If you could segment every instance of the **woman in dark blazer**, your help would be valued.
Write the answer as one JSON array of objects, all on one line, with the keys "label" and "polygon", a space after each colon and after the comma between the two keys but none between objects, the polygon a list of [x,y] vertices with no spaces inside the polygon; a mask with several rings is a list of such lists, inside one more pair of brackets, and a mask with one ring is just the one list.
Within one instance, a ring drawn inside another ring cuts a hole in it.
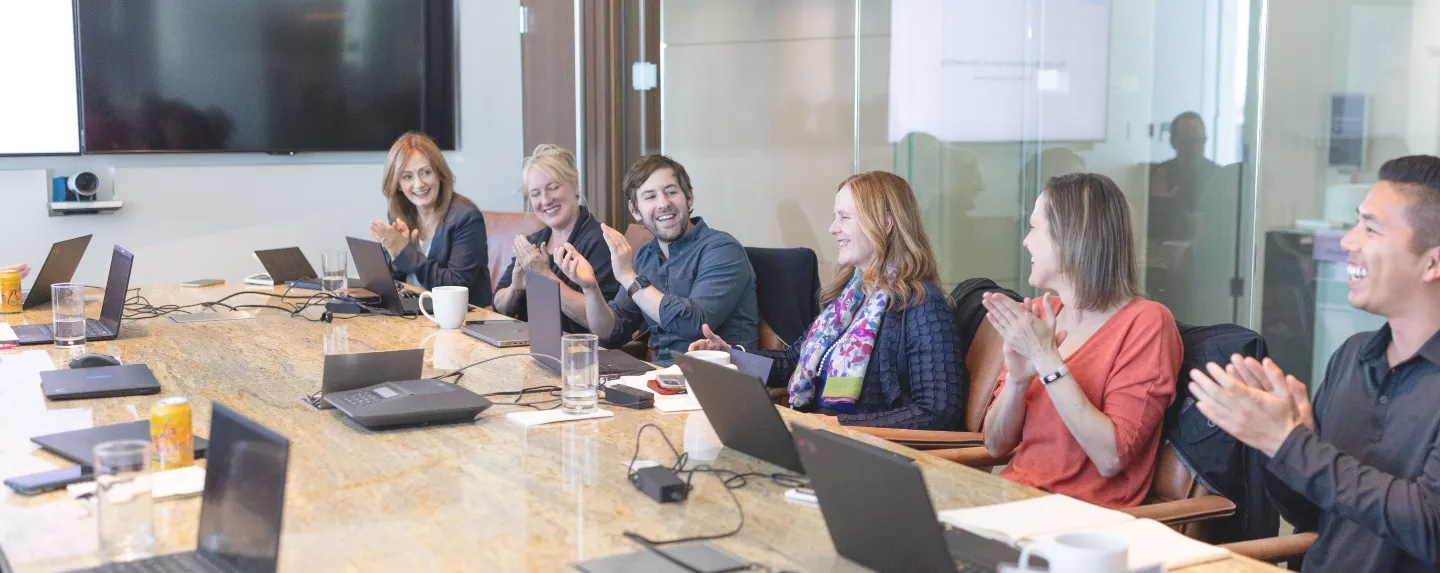
[{"label": "woman in dark blazer", "polygon": [[455,181],[453,174],[436,144],[427,136],[412,132],[400,137],[390,149],[384,171],[383,192],[389,202],[389,222],[371,221],[371,236],[381,243],[396,272],[396,278],[427,289],[443,286],[466,286],[469,290],[469,303],[484,307],[492,303],[491,281],[488,272],[487,234],[482,214],[472,202],[454,191]]},{"label": "woman in dark blazer", "polygon": [[[918,203],[908,184],[895,174],[876,171],[853,176],[842,183],[835,199],[835,218],[829,229],[838,246],[837,277],[821,292],[822,310],[802,339],[783,351],[746,350],[774,359],[770,381],[787,383],[791,408],[846,425],[932,430],[957,430],[963,414],[966,376],[956,351],[959,336],[943,291],[938,286],[938,267],[921,220]],[[706,325],[702,329],[707,338],[691,343],[690,350],[722,350],[730,347]]]}]

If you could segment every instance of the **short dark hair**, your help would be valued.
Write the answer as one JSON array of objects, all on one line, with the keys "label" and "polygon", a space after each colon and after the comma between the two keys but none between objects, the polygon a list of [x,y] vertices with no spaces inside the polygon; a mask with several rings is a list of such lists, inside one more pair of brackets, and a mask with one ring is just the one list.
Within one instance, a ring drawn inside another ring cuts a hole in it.
[{"label": "short dark hair", "polygon": [[636,198],[639,188],[657,171],[664,168],[669,168],[673,170],[679,186],[686,198],[693,201],[693,190],[688,174],[682,165],[667,155],[659,154],[650,154],[638,158],[630,167],[624,176],[622,185],[627,205],[631,211],[637,208]]},{"label": "short dark hair", "polygon": [[1389,160],[1381,166],[1378,176],[1380,180],[1394,184],[1411,197],[1412,203],[1405,211],[1414,230],[1411,246],[1416,254],[1440,245],[1440,157],[1425,155],[1412,155]]},{"label": "short dark hair", "polygon": [[1051,239],[1055,242],[1061,272],[1074,284],[1076,301],[1065,301],[1083,310],[1099,311],[1129,300],[1138,294],[1137,257],[1128,204],[1124,195],[1114,181],[1105,175],[1090,173],[1073,173],[1052,178],[1044,185],[1048,208],[1046,213]]}]

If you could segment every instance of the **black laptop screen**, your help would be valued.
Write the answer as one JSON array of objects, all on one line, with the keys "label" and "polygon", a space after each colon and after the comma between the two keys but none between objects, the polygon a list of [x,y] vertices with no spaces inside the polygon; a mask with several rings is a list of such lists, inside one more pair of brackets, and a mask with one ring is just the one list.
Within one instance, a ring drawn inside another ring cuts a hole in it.
[{"label": "black laptop screen", "polygon": [[234,412],[221,404],[215,403],[212,410],[211,438],[198,539],[198,553],[209,561],[222,563],[239,573],[270,573],[276,571],[280,541],[289,450],[287,439]]},{"label": "black laptop screen", "polygon": [[106,285],[100,317],[101,322],[110,327],[115,335],[119,335],[119,325],[122,317],[133,265],[133,254],[119,246],[115,246],[112,255],[111,263]]}]

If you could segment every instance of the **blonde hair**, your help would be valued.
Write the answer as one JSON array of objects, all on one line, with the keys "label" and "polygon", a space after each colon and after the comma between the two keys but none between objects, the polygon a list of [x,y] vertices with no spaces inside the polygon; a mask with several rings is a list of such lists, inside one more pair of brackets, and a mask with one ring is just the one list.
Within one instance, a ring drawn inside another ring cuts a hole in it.
[{"label": "blonde hair", "polygon": [[400,189],[400,182],[405,163],[413,153],[418,153],[427,159],[441,181],[436,200],[436,212],[442,222],[446,216],[450,205],[455,195],[454,187],[455,181],[454,175],[438,147],[430,137],[417,132],[408,132],[397,139],[388,152],[383,174],[383,184],[382,191],[389,203],[389,214],[392,219],[402,221],[411,229],[421,229],[417,209]]},{"label": "blonde hair", "polygon": [[[850,188],[862,232],[875,248],[861,275],[862,287],[867,294],[882,290],[892,297],[888,308],[895,309],[923,303],[926,295],[925,281],[938,282],[938,266],[921,218],[918,202],[908,183],[902,178],[892,173],[881,171],[873,171],[848,177],[837,189]],[[828,304],[838,298],[855,274],[855,267],[843,266],[837,269],[834,282],[825,287],[821,295],[822,304]]]},{"label": "blonde hair", "polygon": [[1049,225],[1049,233],[1056,246],[1061,273],[1073,283],[1076,300],[1072,303],[1081,310],[1102,311],[1129,300],[1139,294],[1135,245],[1127,200],[1115,182],[1104,175],[1088,173],[1075,173],[1052,178],[1046,183],[1044,192],[1048,206],[1045,216]]},{"label": "blonde hair", "polygon": [[[540,144],[534,150],[530,156],[526,157],[522,165],[522,176],[521,193],[528,196],[528,176],[532,169],[541,171],[553,180],[570,184],[575,188],[581,204],[584,205],[584,198],[579,193],[579,176],[576,157],[572,152],[560,146],[549,144]],[[529,204],[526,200],[525,209],[529,210]]]}]

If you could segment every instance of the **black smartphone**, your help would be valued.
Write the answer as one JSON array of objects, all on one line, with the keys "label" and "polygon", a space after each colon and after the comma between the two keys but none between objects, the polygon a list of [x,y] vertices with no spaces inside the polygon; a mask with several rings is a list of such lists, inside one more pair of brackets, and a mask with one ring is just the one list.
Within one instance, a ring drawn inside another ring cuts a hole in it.
[{"label": "black smartphone", "polygon": [[33,495],[63,488],[70,484],[89,481],[93,478],[92,472],[87,467],[77,465],[59,469],[9,478],[4,481],[5,485],[22,495]]}]

